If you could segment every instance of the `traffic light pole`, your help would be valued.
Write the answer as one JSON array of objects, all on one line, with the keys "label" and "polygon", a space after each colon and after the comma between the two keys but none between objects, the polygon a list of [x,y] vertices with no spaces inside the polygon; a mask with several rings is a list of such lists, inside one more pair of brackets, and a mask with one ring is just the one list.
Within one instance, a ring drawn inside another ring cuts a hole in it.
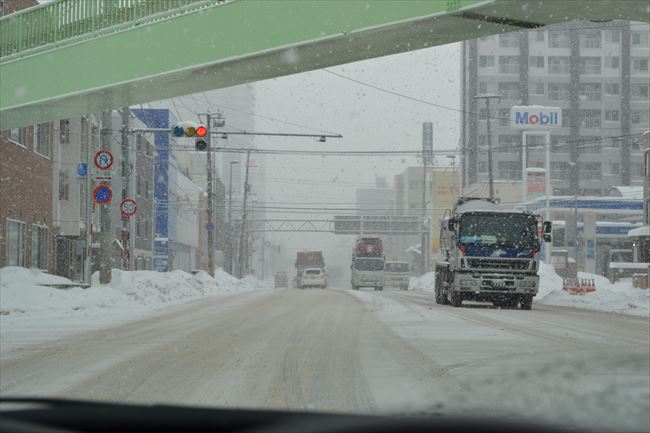
[{"label": "traffic light pole", "polygon": [[246,268],[248,262],[248,249],[246,233],[247,205],[247,200],[249,185],[248,187],[250,158],[250,149],[247,152],[244,187],[243,206],[240,238],[238,268],[239,269],[238,278],[243,278],[245,270],[244,265],[244,260],[246,260]]},{"label": "traffic light pole", "polygon": [[[214,231],[213,198],[213,168],[211,146],[211,134],[208,133],[206,137],[207,149],[207,223],[206,227],[208,236],[208,272],[213,278],[215,273],[214,256]],[[208,130],[210,130],[212,118],[210,113],[206,113]]]}]

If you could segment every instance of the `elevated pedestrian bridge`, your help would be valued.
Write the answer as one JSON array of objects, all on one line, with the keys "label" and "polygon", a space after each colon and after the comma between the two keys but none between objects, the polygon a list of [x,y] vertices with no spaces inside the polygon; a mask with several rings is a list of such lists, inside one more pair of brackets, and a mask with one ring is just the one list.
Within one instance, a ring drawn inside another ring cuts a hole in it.
[{"label": "elevated pedestrian bridge", "polygon": [[648,22],[650,11],[646,0],[364,0],[57,0],[0,18],[0,130],[245,83],[489,35],[574,20],[638,20]]}]

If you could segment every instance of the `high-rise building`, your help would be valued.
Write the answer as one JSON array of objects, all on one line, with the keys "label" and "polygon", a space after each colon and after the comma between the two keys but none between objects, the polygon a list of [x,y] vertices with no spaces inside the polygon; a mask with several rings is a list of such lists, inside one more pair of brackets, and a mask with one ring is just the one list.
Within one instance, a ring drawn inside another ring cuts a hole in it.
[{"label": "high-rise building", "polygon": [[[553,195],[605,195],[611,186],[641,185],[643,181],[642,151],[634,143],[639,134],[648,128],[650,123],[649,88],[649,25],[635,22],[588,23],[561,24],[537,30],[489,36],[464,42],[462,48],[462,180],[465,187],[488,179],[487,152],[487,117],[486,102],[473,97],[482,94],[499,94],[501,101],[492,100],[490,111],[492,134],[494,180],[517,180],[522,179],[522,131],[510,128],[509,115],[511,107],[517,105],[535,105],[561,107],[562,111],[562,126],[551,131],[551,162],[550,171]],[[526,167],[543,167],[545,159],[543,142],[528,138]]]}]

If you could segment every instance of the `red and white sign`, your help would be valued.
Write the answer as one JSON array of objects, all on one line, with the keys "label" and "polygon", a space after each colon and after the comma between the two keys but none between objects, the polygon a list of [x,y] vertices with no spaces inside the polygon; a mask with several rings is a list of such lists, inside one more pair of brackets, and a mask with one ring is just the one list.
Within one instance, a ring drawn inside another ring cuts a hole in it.
[{"label": "red and white sign", "polygon": [[128,198],[123,200],[122,200],[120,204],[120,211],[122,216],[126,217],[130,217],[136,214],[137,210],[137,205],[135,201],[135,200]]},{"label": "red and white sign", "polygon": [[94,159],[94,163],[97,168],[104,170],[108,170],[112,166],[113,162],[113,156],[111,152],[107,150],[100,150],[95,154]]}]

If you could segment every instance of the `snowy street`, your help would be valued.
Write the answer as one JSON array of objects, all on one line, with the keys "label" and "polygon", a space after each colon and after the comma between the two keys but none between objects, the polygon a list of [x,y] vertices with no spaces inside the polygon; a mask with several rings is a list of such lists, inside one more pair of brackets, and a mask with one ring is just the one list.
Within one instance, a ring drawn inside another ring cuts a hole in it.
[{"label": "snowy street", "polygon": [[[211,297],[151,314],[146,318],[34,345],[15,340],[33,338],[24,333],[6,334],[4,342],[14,349],[3,349],[0,367],[2,371],[1,394],[5,396],[37,395],[133,402],[162,402],[195,405],[308,409],[354,412],[407,412],[452,413],[475,407],[489,414],[527,416],[581,426],[641,430],[650,428],[647,413],[650,403],[649,319],[546,305],[535,305],[533,311],[501,310],[474,305],[458,308],[436,305],[431,293],[416,291],[254,290],[221,297]],[[30,334],[47,333],[46,325],[32,324]],[[615,404],[620,409],[608,414],[601,409]]]}]

